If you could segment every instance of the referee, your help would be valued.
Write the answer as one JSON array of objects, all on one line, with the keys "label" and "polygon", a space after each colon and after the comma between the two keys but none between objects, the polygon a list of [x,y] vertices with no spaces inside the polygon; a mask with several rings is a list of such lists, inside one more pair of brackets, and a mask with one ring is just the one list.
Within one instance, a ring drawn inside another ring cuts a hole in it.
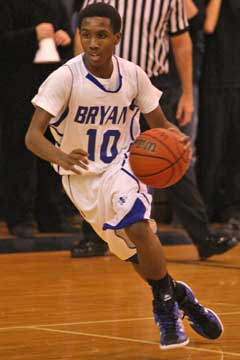
[{"label": "referee", "polygon": [[[122,27],[122,40],[116,50],[116,55],[134,62],[142,67],[148,75],[155,86],[163,91],[163,95],[160,101],[161,106],[170,121],[182,128],[182,131],[187,130],[192,117],[193,107],[192,70],[192,45],[188,30],[188,23],[184,0],[107,0],[103,1],[85,0],[82,7],[98,2],[105,2],[117,8],[123,22]],[[167,190],[169,201],[177,216],[186,229],[197,249],[201,259],[205,259],[215,254],[223,253],[237,244],[236,239],[223,233],[217,234],[210,230],[205,206],[191,174],[190,170],[179,182]],[[169,63],[168,58],[171,47],[181,83],[169,76]],[[185,0],[188,4],[190,0]]]}]

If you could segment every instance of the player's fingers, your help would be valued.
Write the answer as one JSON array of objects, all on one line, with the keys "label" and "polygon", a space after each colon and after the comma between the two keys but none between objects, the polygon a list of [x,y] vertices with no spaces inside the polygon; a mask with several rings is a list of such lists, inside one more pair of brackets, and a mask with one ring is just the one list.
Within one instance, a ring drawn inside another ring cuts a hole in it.
[{"label": "player's fingers", "polygon": [[82,149],[74,149],[69,155],[69,157],[73,159],[75,161],[80,161],[85,164],[87,165],[88,163],[88,153]]},{"label": "player's fingers", "polygon": [[83,168],[87,170],[88,168],[88,163],[87,159],[81,158],[79,160],[79,156],[78,156],[71,154],[69,155],[67,155],[67,156],[64,162],[65,162],[65,166],[69,168],[69,169],[74,166],[78,166]]},{"label": "player's fingers", "polygon": [[85,150],[78,148],[80,149],[75,149],[70,153],[73,154],[78,154],[86,156],[88,156],[88,154]]},{"label": "player's fingers", "polygon": [[177,127],[169,127],[168,130],[175,133],[179,135],[183,134],[182,133]]},{"label": "player's fingers", "polygon": [[82,168],[86,170],[88,170],[88,165],[87,167],[88,163],[85,159],[83,159],[75,158],[77,159],[69,158],[69,166],[72,167],[77,166]]},{"label": "player's fingers", "polygon": [[182,133],[180,138],[180,142],[183,144],[185,149],[190,149],[191,147],[191,143],[190,139],[187,135]]},{"label": "player's fingers", "polygon": [[184,144],[184,148],[187,150],[191,150],[192,152],[192,146],[190,140],[191,139],[187,139],[183,144]]},{"label": "player's fingers", "polygon": [[80,162],[79,160],[77,165],[86,170],[88,170],[88,168],[87,164],[82,161],[81,159]]},{"label": "player's fingers", "polygon": [[191,146],[190,139],[190,138],[176,127],[172,127],[168,128],[168,130],[175,133],[179,135],[180,142],[182,142],[184,144],[188,145],[190,144]]},{"label": "player's fingers", "polygon": [[76,164],[79,162],[81,162],[87,165],[89,163],[87,158],[85,156],[77,154],[70,154],[69,156],[69,160],[70,158],[72,162]]},{"label": "player's fingers", "polygon": [[67,164],[66,166],[62,166],[66,169],[64,170],[69,170],[75,173],[76,174],[82,174],[81,168],[85,170],[88,170],[88,167],[84,164],[80,162],[73,164]]},{"label": "player's fingers", "polygon": [[78,168],[74,165],[68,170],[70,170],[74,173],[78,175],[82,174],[82,172],[78,169],[80,168]]}]

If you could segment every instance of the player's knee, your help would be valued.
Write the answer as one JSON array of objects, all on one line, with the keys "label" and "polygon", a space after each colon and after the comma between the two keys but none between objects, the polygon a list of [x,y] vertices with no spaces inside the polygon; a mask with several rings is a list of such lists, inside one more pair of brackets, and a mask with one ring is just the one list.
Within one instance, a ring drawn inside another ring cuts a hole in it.
[{"label": "player's knee", "polygon": [[152,232],[152,231],[149,225],[148,221],[143,220],[136,223],[130,225],[125,228],[126,233],[132,242],[136,245],[139,243],[137,242],[141,242],[141,243],[148,240],[150,232]]}]

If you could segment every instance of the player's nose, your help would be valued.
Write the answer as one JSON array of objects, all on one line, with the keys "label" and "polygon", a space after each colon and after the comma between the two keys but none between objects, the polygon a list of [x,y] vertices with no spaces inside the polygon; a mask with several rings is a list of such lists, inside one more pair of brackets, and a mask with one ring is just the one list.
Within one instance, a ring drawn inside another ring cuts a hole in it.
[{"label": "player's nose", "polygon": [[100,47],[99,46],[97,39],[95,37],[91,37],[89,45],[90,48],[93,49]]}]

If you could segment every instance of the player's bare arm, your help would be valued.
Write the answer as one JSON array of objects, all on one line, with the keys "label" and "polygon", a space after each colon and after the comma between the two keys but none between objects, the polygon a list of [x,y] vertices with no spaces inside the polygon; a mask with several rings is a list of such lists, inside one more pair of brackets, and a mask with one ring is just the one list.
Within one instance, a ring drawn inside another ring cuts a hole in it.
[{"label": "player's bare arm", "polygon": [[66,170],[70,170],[77,174],[81,174],[80,170],[76,168],[76,166],[87,170],[88,168],[87,163],[88,165],[87,153],[82,149],[75,149],[69,154],[65,153],[53,145],[44,135],[49,124],[49,120],[54,116],[39,107],[37,107],[35,111],[31,122],[25,138],[25,142],[28,149],[41,158],[50,162],[58,165]]},{"label": "player's bare arm", "polygon": [[180,99],[178,105],[176,116],[178,120],[180,126],[184,126],[188,124],[191,120],[194,107],[193,103],[192,74],[192,45],[190,37],[188,32],[171,37],[171,43],[173,51],[175,61],[180,78],[181,82],[182,90],[182,94]]}]

